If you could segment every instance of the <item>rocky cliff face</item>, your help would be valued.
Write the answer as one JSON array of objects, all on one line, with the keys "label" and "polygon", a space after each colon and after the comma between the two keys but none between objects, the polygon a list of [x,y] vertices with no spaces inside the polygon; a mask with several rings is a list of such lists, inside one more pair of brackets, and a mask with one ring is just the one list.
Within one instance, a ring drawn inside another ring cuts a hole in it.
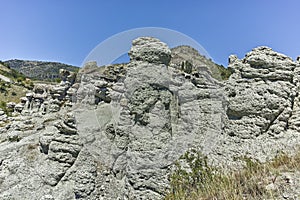
[{"label": "rocky cliff face", "polygon": [[206,155],[211,163],[218,166],[233,168],[237,165],[234,158],[245,155],[264,161],[271,158],[280,150],[291,152],[296,148],[300,140],[299,129],[299,63],[266,47],[255,48],[241,60],[234,56],[230,57],[229,68],[234,72],[229,80],[220,82],[212,77],[210,70],[202,70],[201,66],[184,64],[185,58],[181,61],[179,57],[175,59],[167,45],[154,38],[143,37],[135,40],[129,54],[131,59],[130,63],[97,68],[96,63],[88,63],[78,74],[76,79],[65,71],[61,71],[62,83],[57,86],[36,86],[32,94],[28,94],[21,105],[15,109],[16,117],[5,116],[5,122],[0,131],[0,199],[162,199],[169,188],[169,176],[172,171],[174,163],[182,155],[191,149],[196,149]]}]

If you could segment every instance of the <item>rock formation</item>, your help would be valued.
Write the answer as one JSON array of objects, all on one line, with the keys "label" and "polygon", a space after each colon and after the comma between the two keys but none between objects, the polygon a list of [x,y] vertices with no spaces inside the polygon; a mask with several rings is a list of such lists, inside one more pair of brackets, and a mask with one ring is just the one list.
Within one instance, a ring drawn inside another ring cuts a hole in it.
[{"label": "rock formation", "polygon": [[263,161],[273,158],[280,149],[292,153],[299,143],[300,118],[299,79],[300,63],[267,47],[259,47],[254,49],[241,60],[234,56],[230,56],[228,67],[234,72],[227,81],[219,81],[211,77],[211,71],[198,66],[196,62],[189,65],[185,57],[177,57],[172,60],[172,53],[166,44],[154,38],[143,37],[135,40],[129,53],[131,61],[127,64],[112,65],[98,68],[96,63],[89,63],[75,76],[68,71],[60,70],[62,82],[58,85],[38,85],[17,105],[9,104],[15,111],[14,117],[8,117],[5,113],[0,111],[0,118],[3,122],[0,129],[0,199],[112,199],[162,199],[169,188],[169,176],[176,160],[190,149],[197,149],[207,156],[213,165],[231,168],[236,167],[235,157],[248,156]]}]

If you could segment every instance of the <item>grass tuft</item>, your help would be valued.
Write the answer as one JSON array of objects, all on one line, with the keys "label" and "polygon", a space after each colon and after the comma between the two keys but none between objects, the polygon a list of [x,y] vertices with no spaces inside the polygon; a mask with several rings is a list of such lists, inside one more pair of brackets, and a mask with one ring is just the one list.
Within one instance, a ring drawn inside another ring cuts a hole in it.
[{"label": "grass tuft", "polygon": [[246,157],[239,158],[245,164],[243,168],[235,171],[225,172],[216,168],[209,166],[207,162],[207,157],[203,156],[201,153],[194,150],[192,150],[182,155],[175,165],[175,170],[170,179],[170,189],[165,198],[165,200],[209,200],[218,199],[229,200],[252,199],[278,199],[280,194],[279,188],[267,189],[269,184],[276,184],[278,176],[286,171],[293,172],[300,170],[300,150],[297,154],[290,156],[285,153],[280,153],[272,160],[265,163],[261,163],[257,160]]}]

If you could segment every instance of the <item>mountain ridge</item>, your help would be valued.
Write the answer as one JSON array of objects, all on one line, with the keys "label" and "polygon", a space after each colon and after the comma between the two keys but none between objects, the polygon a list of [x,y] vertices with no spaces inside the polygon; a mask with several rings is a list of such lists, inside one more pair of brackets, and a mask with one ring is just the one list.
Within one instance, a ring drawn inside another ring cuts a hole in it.
[{"label": "mountain ridge", "polygon": [[13,60],[9,60],[2,62],[4,63],[11,68],[16,70],[20,72],[29,78],[40,80],[44,80],[46,79],[53,80],[59,78],[59,71],[60,69],[64,69],[69,71],[76,72],[80,69],[77,67],[72,65],[66,64],[59,62],[41,61],[23,60],[15,59],[11,59]]}]

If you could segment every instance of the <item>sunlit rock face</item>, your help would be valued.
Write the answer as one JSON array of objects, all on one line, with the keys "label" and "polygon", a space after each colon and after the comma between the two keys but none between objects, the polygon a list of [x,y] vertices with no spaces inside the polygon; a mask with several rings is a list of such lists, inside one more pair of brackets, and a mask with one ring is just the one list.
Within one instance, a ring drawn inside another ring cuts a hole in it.
[{"label": "sunlit rock face", "polygon": [[234,56],[230,56],[228,67],[234,72],[228,80],[222,82],[212,78],[212,74],[220,78],[215,63],[213,71],[209,69],[211,61],[206,62],[204,56],[198,58],[196,52],[191,56],[185,56],[192,49],[185,47],[179,47],[172,52],[167,45],[155,38],[143,37],[134,40],[129,54],[131,59],[129,63],[98,67],[96,63],[89,63],[76,75],[61,69],[62,82],[57,85],[38,85],[21,101],[20,106],[12,105],[12,109],[19,108],[15,117],[8,117],[4,112],[0,112],[0,118],[3,122],[0,129],[0,199],[103,199],[107,200],[124,199],[163,199],[169,188],[169,183],[174,164],[183,154],[191,149],[195,149],[208,156],[209,162],[214,165],[229,168],[237,166],[235,158],[244,156],[253,157],[262,161],[274,157],[279,150],[289,151],[299,143],[299,84],[299,63],[266,47],[255,48],[241,60]]},{"label": "sunlit rock face", "polygon": [[130,60],[133,61],[145,61],[151,63],[160,64],[164,64],[168,65],[170,61],[171,57],[171,51],[167,45],[159,40],[155,38],[147,37],[136,38],[132,43],[132,47],[129,52]]}]

